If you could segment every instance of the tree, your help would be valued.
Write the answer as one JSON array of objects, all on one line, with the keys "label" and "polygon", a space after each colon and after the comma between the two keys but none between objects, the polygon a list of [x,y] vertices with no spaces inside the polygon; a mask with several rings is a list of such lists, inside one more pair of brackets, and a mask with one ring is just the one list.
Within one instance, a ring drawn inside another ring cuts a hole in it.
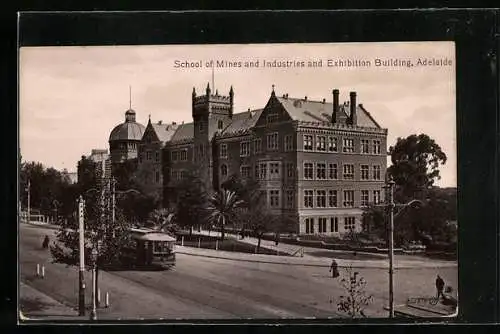
[{"label": "tree", "polygon": [[225,227],[227,223],[235,220],[236,214],[236,210],[242,206],[243,201],[239,199],[235,192],[228,190],[222,189],[213,194],[209,199],[209,203],[207,207],[208,217],[208,222],[209,222],[221,228],[221,241],[225,240],[224,239]]},{"label": "tree", "polygon": [[178,226],[174,223],[173,218],[175,214],[174,208],[160,208],[162,209],[157,209],[150,213],[147,226],[174,235],[178,230]]},{"label": "tree", "polygon": [[413,198],[422,192],[432,187],[435,181],[440,179],[439,166],[446,163],[447,157],[438,144],[426,134],[421,134],[417,135],[413,134],[405,138],[398,138],[396,144],[388,149],[390,153],[392,165],[387,169],[388,174],[392,177],[397,187],[396,198],[404,201],[409,198]]},{"label": "tree", "polygon": [[344,277],[339,281],[345,292],[345,295],[340,296],[340,300],[337,305],[339,311],[343,312],[351,318],[366,317],[364,311],[366,306],[367,306],[373,301],[373,297],[371,295],[367,295],[365,288],[367,283],[365,279],[361,276],[350,266],[345,269]]},{"label": "tree", "polygon": [[172,192],[176,196],[171,196],[174,202],[172,204],[175,208],[175,221],[179,226],[191,228],[190,229],[191,234],[193,226],[205,223],[205,211],[207,203],[207,196],[203,181],[193,173],[188,173],[183,180],[182,180],[172,188]]}]

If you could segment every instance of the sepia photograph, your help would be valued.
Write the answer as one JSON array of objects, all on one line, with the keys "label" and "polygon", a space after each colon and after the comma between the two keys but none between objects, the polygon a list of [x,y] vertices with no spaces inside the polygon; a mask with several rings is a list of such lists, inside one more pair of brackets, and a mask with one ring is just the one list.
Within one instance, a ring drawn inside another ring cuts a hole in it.
[{"label": "sepia photograph", "polygon": [[122,321],[267,320],[277,321],[314,319],[339,320],[395,318],[412,319],[456,318],[458,311],[456,85],[455,46],[453,42],[403,42],[94,46],[31,46],[19,48],[19,93],[18,308],[20,321]]}]

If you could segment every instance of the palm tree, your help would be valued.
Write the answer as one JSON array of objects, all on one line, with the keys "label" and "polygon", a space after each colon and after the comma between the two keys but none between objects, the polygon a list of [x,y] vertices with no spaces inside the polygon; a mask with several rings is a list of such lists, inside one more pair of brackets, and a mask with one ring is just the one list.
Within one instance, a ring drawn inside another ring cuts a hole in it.
[{"label": "palm tree", "polygon": [[156,209],[150,213],[148,221],[148,225],[156,230],[173,234],[177,231],[177,226],[173,222],[173,217],[175,214],[175,208],[171,207],[166,208]]},{"label": "palm tree", "polygon": [[213,194],[209,199],[209,203],[207,207],[208,215],[208,222],[216,225],[221,228],[221,241],[225,240],[224,239],[224,230],[226,223],[233,220],[236,213],[236,209],[243,205],[243,201],[239,199],[235,192],[228,190],[223,189]]}]

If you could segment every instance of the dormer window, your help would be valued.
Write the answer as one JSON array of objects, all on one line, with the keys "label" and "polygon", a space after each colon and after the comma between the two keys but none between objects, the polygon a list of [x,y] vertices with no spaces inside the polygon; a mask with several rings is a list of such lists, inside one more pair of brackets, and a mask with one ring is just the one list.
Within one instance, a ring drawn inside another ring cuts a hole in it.
[{"label": "dormer window", "polygon": [[218,129],[223,129],[223,121],[222,120],[218,120]]}]

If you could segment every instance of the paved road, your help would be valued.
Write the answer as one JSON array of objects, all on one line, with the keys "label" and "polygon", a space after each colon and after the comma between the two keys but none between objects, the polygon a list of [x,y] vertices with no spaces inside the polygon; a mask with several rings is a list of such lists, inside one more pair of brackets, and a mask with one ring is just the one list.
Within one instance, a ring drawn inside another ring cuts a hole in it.
[{"label": "paved road", "polygon": [[[111,308],[98,310],[101,319],[159,319],[211,319],[260,318],[264,319],[317,317],[322,318],[342,316],[336,311],[336,304],[343,291],[337,280],[332,280],[326,268],[243,262],[178,254],[177,264],[174,270],[152,272],[136,271],[100,272],[100,286],[102,293],[109,292]],[[78,276],[77,268],[50,263],[50,252],[40,249],[43,234],[56,232],[39,227],[22,224],[20,228],[20,276],[22,281],[62,303],[72,307],[77,306]],[[403,303],[409,297],[433,295],[436,269],[398,269],[395,278],[395,298],[397,303]],[[371,316],[387,316],[382,307],[387,304],[387,271],[383,269],[359,269],[368,282],[367,291],[374,296],[374,301],[367,313]],[[441,268],[438,273],[452,286],[457,287],[457,268]],[[43,279],[35,277],[36,263],[45,264],[47,276]],[[87,302],[90,301],[91,276],[87,274]]]}]

